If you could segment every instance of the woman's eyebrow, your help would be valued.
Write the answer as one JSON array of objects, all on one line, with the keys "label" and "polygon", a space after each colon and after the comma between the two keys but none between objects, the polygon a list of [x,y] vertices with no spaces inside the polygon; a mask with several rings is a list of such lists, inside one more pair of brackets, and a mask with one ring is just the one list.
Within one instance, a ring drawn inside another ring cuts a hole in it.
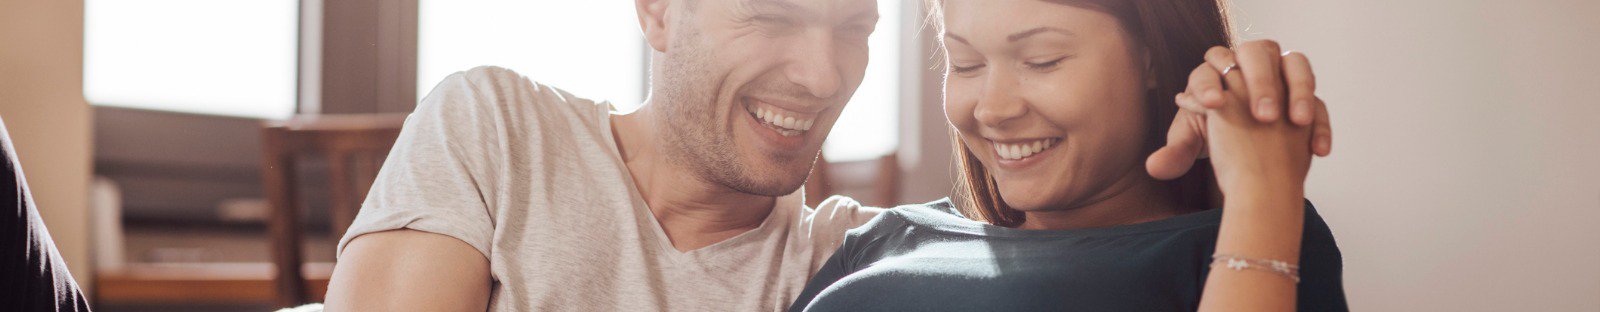
[{"label": "woman's eyebrow", "polygon": [[1039,27],[1023,31],[1007,36],[1008,42],[1015,42],[1040,33],[1053,32],[1068,36],[1075,36],[1075,33],[1067,30],[1053,27]]},{"label": "woman's eyebrow", "polygon": [[948,39],[951,39],[962,43],[968,45],[972,45],[967,40],[962,37],[955,34],[947,31],[945,35]]}]

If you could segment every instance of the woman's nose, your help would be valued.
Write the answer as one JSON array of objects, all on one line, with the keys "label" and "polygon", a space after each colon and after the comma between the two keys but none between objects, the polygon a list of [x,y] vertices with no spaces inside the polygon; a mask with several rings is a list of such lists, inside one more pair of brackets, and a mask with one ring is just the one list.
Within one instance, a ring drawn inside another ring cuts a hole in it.
[{"label": "woman's nose", "polygon": [[986,80],[974,112],[974,117],[983,125],[993,127],[999,127],[1010,121],[1026,115],[1029,109],[1026,102],[1016,93],[1018,81],[1003,70],[991,70]]}]

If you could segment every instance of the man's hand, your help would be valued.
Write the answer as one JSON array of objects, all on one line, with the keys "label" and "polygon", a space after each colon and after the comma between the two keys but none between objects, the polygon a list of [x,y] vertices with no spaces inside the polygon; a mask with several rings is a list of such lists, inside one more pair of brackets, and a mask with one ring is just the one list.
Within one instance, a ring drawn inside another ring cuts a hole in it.
[{"label": "man's hand", "polygon": [[1154,153],[1147,161],[1147,169],[1153,177],[1164,180],[1175,179],[1187,173],[1197,159],[1206,157],[1206,111],[1223,108],[1226,102],[1223,73],[1241,73],[1243,82],[1248,86],[1244,100],[1250,103],[1251,114],[1260,122],[1272,122],[1284,117],[1284,110],[1295,125],[1313,127],[1309,150],[1317,156],[1328,156],[1331,152],[1332,133],[1325,103],[1315,95],[1315,78],[1308,59],[1300,52],[1284,52],[1275,41],[1268,40],[1244,42],[1236,47],[1237,51],[1222,47],[1212,47],[1205,56],[1206,62],[1193,71],[1186,90],[1175,97],[1176,104],[1181,108],[1169,129],[1167,145]]}]

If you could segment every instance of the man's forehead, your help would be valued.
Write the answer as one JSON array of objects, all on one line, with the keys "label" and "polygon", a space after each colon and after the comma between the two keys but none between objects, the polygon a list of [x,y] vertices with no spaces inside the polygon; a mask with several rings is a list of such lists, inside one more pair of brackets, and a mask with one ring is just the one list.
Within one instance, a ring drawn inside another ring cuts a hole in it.
[{"label": "man's forehead", "polygon": [[877,17],[876,0],[729,0],[741,6],[783,10],[791,13],[822,18],[852,18]]}]

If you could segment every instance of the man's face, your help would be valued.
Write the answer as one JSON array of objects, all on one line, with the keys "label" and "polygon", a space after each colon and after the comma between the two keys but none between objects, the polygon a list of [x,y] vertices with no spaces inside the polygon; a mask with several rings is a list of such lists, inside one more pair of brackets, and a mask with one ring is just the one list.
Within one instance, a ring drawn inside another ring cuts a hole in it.
[{"label": "man's face", "polygon": [[686,166],[701,179],[750,194],[781,196],[797,190],[804,182],[828,132],[864,75],[868,53],[867,40],[877,22],[876,0],[682,0],[667,14],[668,44],[664,52],[656,52],[651,103],[667,117],[657,128],[666,142],[669,161]]}]

